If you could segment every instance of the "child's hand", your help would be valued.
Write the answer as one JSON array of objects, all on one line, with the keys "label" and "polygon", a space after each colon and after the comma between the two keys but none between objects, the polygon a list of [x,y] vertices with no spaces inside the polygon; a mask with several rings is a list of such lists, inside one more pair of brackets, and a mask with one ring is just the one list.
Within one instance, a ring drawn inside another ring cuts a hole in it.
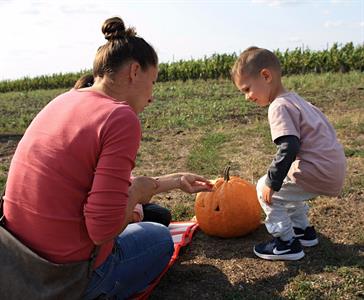
[{"label": "child's hand", "polygon": [[267,204],[271,204],[272,202],[272,196],[274,192],[271,188],[265,185],[262,192],[263,199]]},{"label": "child's hand", "polygon": [[141,222],[143,219],[144,218],[143,207],[141,204],[136,204],[136,205],[133,211],[132,216],[132,222]]},{"label": "child's hand", "polygon": [[130,223],[137,223],[142,221],[142,219],[141,219],[139,214],[137,212],[133,211],[132,214],[131,218]]}]

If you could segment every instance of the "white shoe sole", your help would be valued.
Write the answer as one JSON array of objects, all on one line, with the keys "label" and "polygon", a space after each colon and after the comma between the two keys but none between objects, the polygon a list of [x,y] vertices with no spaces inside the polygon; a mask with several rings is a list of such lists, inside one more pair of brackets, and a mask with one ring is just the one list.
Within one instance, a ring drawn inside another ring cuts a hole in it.
[{"label": "white shoe sole", "polygon": [[311,247],[316,246],[319,242],[317,238],[313,240],[303,240],[299,239],[300,242],[302,246],[307,247]]},{"label": "white shoe sole", "polygon": [[255,251],[255,249],[253,249],[255,255],[263,259],[270,260],[298,260],[304,257],[305,255],[303,251],[297,252],[299,253],[290,254],[274,255],[273,253],[272,255],[268,254],[262,254]]}]

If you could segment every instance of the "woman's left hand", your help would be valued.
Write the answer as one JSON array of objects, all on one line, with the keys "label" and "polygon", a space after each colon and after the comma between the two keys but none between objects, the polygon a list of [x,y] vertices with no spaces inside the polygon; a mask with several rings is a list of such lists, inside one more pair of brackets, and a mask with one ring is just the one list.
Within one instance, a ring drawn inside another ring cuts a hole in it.
[{"label": "woman's left hand", "polygon": [[137,176],[139,177],[134,177],[129,188],[129,198],[131,198],[134,202],[135,200],[134,207],[137,203],[141,204],[145,204],[149,202],[153,195],[155,195],[157,192],[159,185],[158,181],[151,177],[143,176]]},{"label": "woman's left hand", "polygon": [[201,176],[191,173],[181,173],[180,182],[180,189],[185,192],[190,193],[195,193],[205,191],[212,191],[213,185],[209,180]]}]

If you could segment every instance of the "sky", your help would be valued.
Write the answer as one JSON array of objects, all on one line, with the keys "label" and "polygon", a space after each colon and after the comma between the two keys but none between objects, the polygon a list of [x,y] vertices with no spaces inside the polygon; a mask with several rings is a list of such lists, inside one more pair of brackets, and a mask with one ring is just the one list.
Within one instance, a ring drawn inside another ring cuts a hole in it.
[{"label": "sky", "polygon": [[151,44],[157,51],[160,62],[169,62],[207,57],[215,53],[239,53],[248,47],[253,45],[273,50],[290,50],[301,47],[322,51],[336,42],[342,45],[350,41],[359,46],[364,43],[364,0],[212,0],[143,0],[58,0],[0,0],[0,80],[13,79],[58,73],[76,72],[91,68],[97,48],[106,42],[101,32],[102,22],[110,17],[117,16],[122,18],[127,26],[135,27],[138,34]]}]

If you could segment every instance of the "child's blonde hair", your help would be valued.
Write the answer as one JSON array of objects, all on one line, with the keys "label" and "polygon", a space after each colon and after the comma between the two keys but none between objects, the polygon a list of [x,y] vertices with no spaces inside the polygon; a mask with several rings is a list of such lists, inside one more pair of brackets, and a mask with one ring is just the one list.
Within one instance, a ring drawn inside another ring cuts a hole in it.
[{"label": "child's blonde hair", "polygon": [[267,68],[272,69],[280,74],[281,74],[281,68],[279,60],[277,56],[272,52],[266,49],[253,46],[248,48],[242,52],[232,68],[231,75],[234,82],[236,77],[242,74],[253,77],[257,76],[262,69]]}]

